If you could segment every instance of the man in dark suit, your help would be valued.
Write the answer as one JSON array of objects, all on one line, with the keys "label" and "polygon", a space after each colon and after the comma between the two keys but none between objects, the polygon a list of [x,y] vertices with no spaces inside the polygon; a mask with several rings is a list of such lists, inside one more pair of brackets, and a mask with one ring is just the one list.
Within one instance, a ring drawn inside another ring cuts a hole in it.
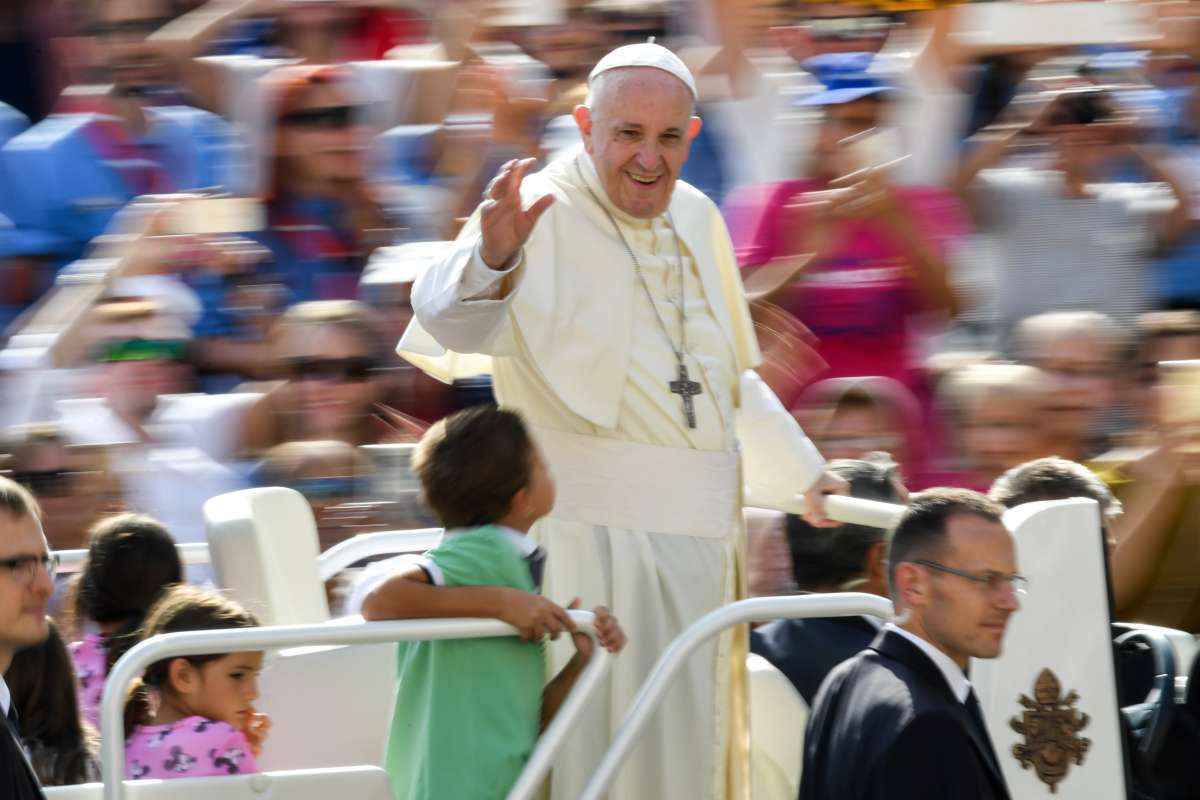
[{"label": "man in dark suit", "polygon": [[976,698],[966,674],[970,658],[996,658],[1000,653],[1009,617],[1016,611],[1024,579],[1017,575],[1014,540],[1001,521],[1002,507],[976,492],[958,489],[936,489],[912,495],[909,508],[893,532],[888,561],[890,587],[898,624],[888,624],[869,649],[836,667],[820,688],[807,730],[800,800],[1009,800],[1010,796]]},{"label": "man in dark suit", "polygon": [[[19,650],[44,641],[48,634],[46,607],[53,590],[53,564],[40,523],[37,503],[29,492],[13,481],[0,477],[0,674],[7,671],[13,656]],[[26,800],[45,797],[20,741],[19,726],[7,684],[0,679],[0,797],[15,800]]]},{"label": "man in dark suit", "polygon": [[[888,597],[885,532],[878,528],[847,523],[833,528],[815,528],[796,515],[788,515],[785,523],[795,582],[801,593],[860,591]],[[751,632],[751,651],[766,658],[791,681],[810,708],[821,682],[836,665],[869,647],[884,622],[872,617],[843,617],[776,620]],[[850,496],[893,503],[907,503],[908,493],[898,479],[895,463],[882,452],[861,460],[842,459],[830,462],[827,469],[848,481]]]}]

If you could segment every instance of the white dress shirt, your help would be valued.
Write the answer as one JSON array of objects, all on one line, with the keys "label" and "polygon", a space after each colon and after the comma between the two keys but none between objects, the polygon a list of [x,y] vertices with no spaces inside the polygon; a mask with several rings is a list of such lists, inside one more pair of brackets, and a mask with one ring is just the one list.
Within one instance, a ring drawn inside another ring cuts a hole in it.
[{"label": "white dress shirt", "polygon": [[963,671],[950,657],[934,646],[920,637],[892,623],[889,623],[883,627],[885,632],[894,632],[904,637],[915,645],[932,660],[942,673],[950,689],[960,703],[965,703],[972,686]]}]

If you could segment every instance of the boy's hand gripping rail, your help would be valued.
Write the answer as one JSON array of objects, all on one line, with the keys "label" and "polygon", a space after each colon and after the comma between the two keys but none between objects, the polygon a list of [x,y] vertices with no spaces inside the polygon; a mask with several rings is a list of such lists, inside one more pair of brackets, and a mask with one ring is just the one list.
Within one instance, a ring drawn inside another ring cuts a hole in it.
[{"label": "boy's hand gripping rail", "polygon": [[891,602],[878,596],[862,593],[835,593],[829,594],[777,597],[759,597],[736,602],[710,612],[688,628],[674,640],[660,658],[640,690],[609,747],[579,800],[598,800],[605,795],[620,767],[642,733],[650,717],[658,707],[674,676],[697,648],[726,629],[739,624],[783,618],[793,618],[868,615],[889,619],[894,611]]},{"label": "boy's hand gripping rail", "polygon": [[[425,619],[382,622],[348,622],[173,633],[156,636],[131,648],[114,666],[107,679],[101,703],[101,766],[104,800],[123,800],[125,763],[123,717],[127,688],[149,665],[168,657],[306,646],[363,644],[402,641],[500,637],[517,635],[516,629],[504,623],[487,619]],[[556,715],[539,740],[519,778],[507,796],[509,800],[528,800],[543,783],[574,719],[604,679],[610,666],[609,655],[597,642],[591,658]],[[594,635],[594,614],[584,611],[569,611],[579,630]]]}]

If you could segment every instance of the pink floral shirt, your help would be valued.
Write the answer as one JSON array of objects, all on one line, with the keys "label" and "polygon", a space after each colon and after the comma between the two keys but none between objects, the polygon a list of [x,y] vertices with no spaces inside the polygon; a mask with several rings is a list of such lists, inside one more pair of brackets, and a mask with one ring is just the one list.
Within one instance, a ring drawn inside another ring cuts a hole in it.
[{"label": "pink floral shirt", "polygon": [[164,779],[258,773],[259,769],[245,734],[227,723],[198,716],[190,716],[173,723],[162,725],[138,725],[126,743],[126,778]]},{"label": "pink floral shirt", "polygon": [[72,643],[69,647],[73,662],[76,676],[77,696],[80,713],[86,721],[99,731],[99,710],[106,676],[107,662],[107,652],[101,635],[93,633],[85,635],[82,640]]}]

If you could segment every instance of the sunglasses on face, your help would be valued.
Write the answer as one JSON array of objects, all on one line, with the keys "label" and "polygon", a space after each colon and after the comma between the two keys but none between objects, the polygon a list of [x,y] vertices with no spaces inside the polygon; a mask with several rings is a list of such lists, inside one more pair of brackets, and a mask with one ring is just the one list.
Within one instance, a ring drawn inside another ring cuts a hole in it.
[{"label": "sunglasses on face", "polygon": [[134,338],[107,342],[100,347],[97,359],[102,363],[149,361],[162,360],[176,362],[186,361],[189,342],[185,340],[167,339],[148,339]]},{"label": "sunglasses on face", "polygon": [[11,474],[13,480],[29,489],[36,496],[52,496],[66,493],[69,489],[75,472],[65,469],[57,469],[53,470],[31,470],[15,471]]},{"label": "sunglasses on face", "polygon": [[150,18],[121,20],[108,22],[98,22],[90,27],[92,34],[98,37],[111,37],[118,36],[144,38],[154,33],[172,20],[168,17]]},{"label": "sunglasses on face", "polygon": [[287,371],[291,378],[298,381],[313,380],[352,382],[366,381],[370,376],[376,364],[373,359],[362,357],[360,358],[330,359],[292,359],[287,364]]},{"label": "sunglasses on face", "polygon": [[280,116],[281,125],[326,130],[343,129],[357,124],[365,115],[361,106],[345,105],[306,109],[291,112]]},{"label": "sunglasses on face", "polygon": [[300,493],[311,501],[319,501],[351,497],[355,496],[357,492],[357,480],[352,477],[325,477],[323,478],[309,478],[295,479],[289,483],[289,487]]}]

